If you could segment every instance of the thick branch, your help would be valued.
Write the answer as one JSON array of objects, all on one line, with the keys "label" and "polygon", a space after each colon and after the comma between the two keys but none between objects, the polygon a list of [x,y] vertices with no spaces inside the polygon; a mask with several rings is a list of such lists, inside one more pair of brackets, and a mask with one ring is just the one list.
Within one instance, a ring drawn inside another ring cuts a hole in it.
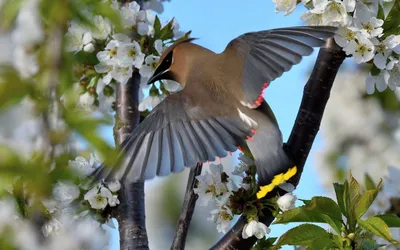
[{"label": "thick branch", "polygon": [[[313,71],[305,87],[302,100],[295,123],[288,141],[285,146],[285,150],[298,167],[298,172],[291,182],[296,186],[300,179],[307,158],[315,138],[319,129],[325,107],[329,98],[332,86],[337,73],[341,65],[345,58],[345,54],[335,43],[332,38],[327,41],[325,46],[320,49]],[[216,250],[219,249],[250,249],[255,243],[257,239],[253,237],[246,239],[241,239],[241,233],[244,226],[247,222],[245,216],[241,217],[231,230],[218,242],[210,249]],[[266,210],[260,220],[267,225],[271,224],[274,218],[270,211]]]},{"label": "thick branch", "polygon": [[[144,182],[139,182],[137,183],[121,183],[122,185],[120,193],[120,197],[121,204],[112,211],[112,215],[118,220],[120,237],[120,249],[148,249],[148,243],[145,220]],[[140,75],[135,72],[126,85],[117,83],[116,114],[116,122],[114,130],[114,137],[117,145],[121,144],[139,123],[138,98],[138,94],[140,82]]]},{"label": "thick branch", "polygon": [[195,167],[191,169],[188,179],[182,210],[180,217],[178,221],[175,236],[171,248],[175,250],[180,250],[185,248],[186,239],[188,231],[192,217],[195,207],[196,201],[198,197],[193,190],[197,183],[196,176],[201,175],[202,165],[203,164],[199,163]]},{"label": "thick branch", "polygon": [[[138,182],[136,183],[122,183],[119,199],[121,203],[112,212],[113,217],[117,219],[119,225],[120,245],[120,250],[149,249],[145,220],[145,205],[144,182]],[[126,85],[117,83],[116,92],[116,121],[114,129],[114,138],[117,146],[119,146],[135,128],[139,124],[140,118],[140,114],[138,110],[140,78],[139,72],[135,72]],[[132,1],[120,0],[121,4],[125,4]],[[143,0],[135,0],[142,7]]]}]

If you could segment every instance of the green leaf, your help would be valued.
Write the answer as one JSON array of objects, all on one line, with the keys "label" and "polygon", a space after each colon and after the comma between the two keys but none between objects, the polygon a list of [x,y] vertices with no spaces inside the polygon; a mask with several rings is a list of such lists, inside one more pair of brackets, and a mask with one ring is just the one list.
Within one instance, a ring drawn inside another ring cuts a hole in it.
[{"label": "green leaf", "polygon": [[382,8],[381,4],[378,4],[378,9],[377,18],[383,20],[385,20],[385,16],[383,6]]},{"label": "green leaf", "polygon": [[376,185],[369,174],[367,173],[365,173],[365,186],[367,190],[372,190],[376,189]]},{"label": "green leaf", "polygon": [[154,37],[156,37],[156,38],[160,36],[161,28],[162,26],[159,18],[158,15],[156,15],[154,25]]},{"label": "green leaf", "polygon": [[0,8],[0,30],[4,29],[5,30],[6,30],[12,26],[17,15],[23,2],[22,0],[15,0],[11,1],[12,0],[3,2],[3,4]]},{"label": "green leaf", "polygon": [[361,189],[359,184],[356,179],[352,176],[351,171],[350,174],[350,180],[349,185],[350,189],[349,190],[350,196],[350,200],[351,208],[353,209],[358,202],[359,202],[361,194]]},{"label": "green leaf", "polygon": [[358,221],[358,225],[363,229],[372,233],[379,237],[380,237],[392,243],[397,243],[397,241],[393,239],[391,233],[387,224],[381,219],[377,217],[372,217],[366,220],[359,219]]},{"label": "green leaf", "polygon": [[293,222],[311,222],[328,223],[336,232],[340,233],[340,229],[342,224],[342,217],[340,207],[331,199],[327,197],[314,197],[311,201],[307,200],[303,201],[306,205],[292,209],[278,216],[274,224],[277,224]]},{"label": "green leaf", "polygon": [[382,184],[382,180],[381,180],[378,185],[376,189],[366,191],[360,198],[359,202],[356,204],[355,211],[355,215],[357,219],[361,218],[361,217],[368,209],[371,205],[375,199],[380,190]]},{"label": "green leaf", "polygon": [[330,234],[326,232],[326,230],[321,227],[311,224],[304,224],[291,229],[281,236],[276,245],[278,247],[285,245],[290,245],[309,246],[317,239],[323,239],[326,241],[326,245],[329,245],[331,243]]},{"label": "green leaf", "polygon": [[347,213],[344,202],[344,186],[343,184],[335,183],[333,184],[336,196],[337,202],[341,210],[342,214],[346,215]]},{"label": "green leaf", "polygon": [[397,228],[400,227],[400,217],[394,214],[382,214],[384,215],[380,215],[374,216],[383,220],[388,226],[389,227],[393,227]]},{"label": "green leaf", "polygon": [[0,80],[0,111],[2,111],[11,105],[15,104],[21,101],[25,96],[32,95],[35,91],[35,85],[31,83],[24,81],[20,78],[15,70],[8,67],[2,67],[0,70],[1,79]]},{"label": "green leaf", "polygon": [[355,231],[356,222],[356,218],[354,208],[354,204],[351,204],[350,199],[350,186],[347,180],[346,180],[344,184],[343,198],[343,202],[345,210],[346,213],[344,215],[346,216],[350,231]]},{"label": "green leaf", "polygon": [[277,237],[273,237],[271,238],[263,238],[257,241],[257,244],[251,249],[254,250],[265,250],[272,249],[274,243],[277,239]]},{"label": "green leaf", "polygon": [[324,238],[317,238],[311,242],[310,247],[311,249],[318,250],[327,250],[336,249],[332,247],[335,245],[335,242],[331,241],[333,240],[329,238],[329,239],[322,237]]},{"label": "green leaf", "polygon": [[380,70],[381,69],[377,68],[374,64],[371,69],[371,71],[370,71],[372,76],[378,76],[380,74]]},{"label": "green leaf", "polygon": [[378,250],[381,245],[377,244],[375,240],[371,239],[364,239],[358,244],[359,246],[360,247],[356,249],[365,250]]},{"label": "green leaf", "polygon": [[397,34],[399,33],[400,17],[399,19],[400,13],[400,1],[398,0],[396,0],[393,5],[392,8],[388,14],[382,27],[384,31],[385,37],[386,37],[392,34]]}]

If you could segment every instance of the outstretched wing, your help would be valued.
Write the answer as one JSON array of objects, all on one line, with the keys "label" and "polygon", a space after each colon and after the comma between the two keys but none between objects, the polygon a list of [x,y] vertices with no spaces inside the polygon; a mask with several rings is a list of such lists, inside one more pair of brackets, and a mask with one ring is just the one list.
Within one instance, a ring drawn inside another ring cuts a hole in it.
[{"label": "outstretched wing", "polygon": [[279,77],[285,72],[290,70],[292,66],[299,63],[303,57],[311,54],[313,50],[312,47],[321,47],[324,43],[324,39],[333,36],[337,28],[328,26],[303,26],[299,27],[283,28],[257,32],[247,33],[231,41],[223,53],[228,55],[232,61],[234,56],[239,57],[237,61],[243,61],[242,85],[237,87],[243,89],[244,95],[243,100],[241,100],[243,104],[251,108],[257,107],[262,101],[262,91],[267,87],[270,82]]},{"label": "outstretched wing", "polygon": [[216,157],[224,157],[229,152],[235,151],[239,145],[243,145],[245,139],[252,134],[252,129],[256,127],[256,123],[249,118],[241,117],[239,111],[234,114],[230,112],[217,114],[205,109],[195,100],[186,95],[184,90],[167,97],[161,102],[121,145],[122,152],[118,165],[112,168],[104,167],[95,173],[94,177],[110,180],[126,180],[132,182],[170,174],[180,172],[186,167],[193,167],[198,162],[214,161]]}]

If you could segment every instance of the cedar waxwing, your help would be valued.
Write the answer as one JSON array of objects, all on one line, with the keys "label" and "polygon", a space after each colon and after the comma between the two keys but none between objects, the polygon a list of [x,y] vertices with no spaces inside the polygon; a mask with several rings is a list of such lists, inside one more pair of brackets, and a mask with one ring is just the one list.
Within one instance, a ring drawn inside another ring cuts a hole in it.
[{"label": "cedar waxwing", "polygon": [[301,61],[302,57],[312,54],[313,48],[324,45],[324,39],[334,35],[336,27],[314,27],[310,26],[275,29],[244,34],[231,41],[222,53],[217,54],[201,46],[191,43],[192,39],[178,41],[164,51],[154,74],[149,80],[149,84],[161,79],[170,79],[179,82],[183,89],[166,97],[161,103],[156,106],[144,120],[121,145],[122,153],[117,166],[113,168],[102,168],[94,175],[100,178],[132,182],[183,171],[185,167],[193,167],[199,162],[213,161],[218,157],[223,157],[239,148],[250,150],[254,158],[257,171],[259,185],[264,187],[264,194],[288,179],[296,173],[296,168],[282,149],[283,141],[276,119],[268,104],[263,100],[263,90],[275,79]]}]

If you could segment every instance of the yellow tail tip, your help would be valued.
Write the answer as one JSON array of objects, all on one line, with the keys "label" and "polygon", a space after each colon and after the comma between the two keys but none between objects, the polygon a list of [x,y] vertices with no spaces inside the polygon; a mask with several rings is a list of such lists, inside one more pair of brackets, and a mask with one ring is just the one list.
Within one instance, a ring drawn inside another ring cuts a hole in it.
[{"label": "yellow tail tip", "polygon": [[258,199],[260,199],[264,197],[276,187],[283,183],[287,181],[294,176],[297,172],[297,166],[293,166],[293,167],[289,169],[286,173],[282,173],[274,176],[274,177],[271,183],[267,185],[263,186],[261,186],[259,191],[258,191],[256,195]]}]

